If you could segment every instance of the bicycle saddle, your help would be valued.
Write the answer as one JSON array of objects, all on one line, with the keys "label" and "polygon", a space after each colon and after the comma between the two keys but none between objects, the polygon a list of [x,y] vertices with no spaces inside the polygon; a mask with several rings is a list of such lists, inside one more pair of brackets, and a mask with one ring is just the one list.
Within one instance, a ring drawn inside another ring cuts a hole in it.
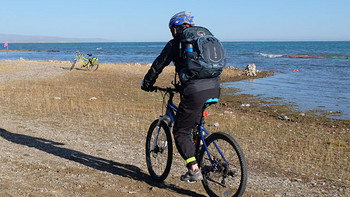
[{"label": "bicycle saddle", "polygon": [[210,105],[212,104],[215,104],[219,102],[219,99],[217,98],[211,98],[209,99],[204,103]]}]

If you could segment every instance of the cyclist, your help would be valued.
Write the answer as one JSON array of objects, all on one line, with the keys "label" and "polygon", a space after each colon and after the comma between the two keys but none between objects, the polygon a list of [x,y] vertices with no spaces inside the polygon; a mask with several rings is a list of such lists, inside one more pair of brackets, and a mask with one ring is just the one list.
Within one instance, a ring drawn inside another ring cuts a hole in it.
[{"label": "cyclist", "polygon": [[[179,90],[181,99],[176,116],[173,132],[176,146],[180,154],[186,162],[188,170],[185,174],[180,177],[181,181],[191,182],[195,182],[202,179],[202,175],[195,158],[195,147],[192,141],[192,130],[200,121],[202,111],[205,101],[211,98],[219,98],[220,94],[220,88],[219,77],[216,78],[192,79],[181,83]],[[173,38],[167,43],[158,57],[154,61],[151,67],[142,81],[141,88],[146,91],[153,91],[154,87],[153,86],[162,70],[172,62],[174,62],[176,72],[179,73],[180,70],[186,66],[186,61],[180,57],[179,42],[180,44],[179,34],[185,29],[194,25],[193,16],[188,12],[183,11],[173,16],[169,22],[169,27]]]}]

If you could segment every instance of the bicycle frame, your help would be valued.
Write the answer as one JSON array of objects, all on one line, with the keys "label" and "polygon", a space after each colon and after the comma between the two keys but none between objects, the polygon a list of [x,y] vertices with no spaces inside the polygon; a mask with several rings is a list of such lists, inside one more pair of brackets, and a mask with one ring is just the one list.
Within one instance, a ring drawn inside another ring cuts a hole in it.
[{"label": "bicycle frame", "polygon": [[[168,92],[169,94],[169,98],[167,103],[166,112],[166,113],[159,118],[159,122],[161,121],[165,121],[168,125],[170,132],[175,121],[176,113],[178,109],[178,107],[173,103],[173,99],[174,93],[171,89],[162,89],[158,88],[159,90]],[[204,128],[203,124],[204,120],[204,117],[202,116],[199,127],[199,137],[198,135],[197,139],[201,139],[196,141],[196,159],[198,159],[197,156],[199,153],[200,140],[202,140],[204,148],[208,155],[210,162],[215,169],[217,170],[217,166],[213,164],[215,164],[215,163],[212,158],[207,146],[205,142],[205,137],[207,137],[210,135],[208,131]],[[213,143],[221,156],[228,165],[230,165],[229,164],[220,149],[216,143],[217,142],[213,142]],[[159,132],[157,132],[157,137],[154,139],[157,140]]]},{"label": "bicycle frame", "polygon": [[77,56],[83,64],[84,68],[88,63],[89,59],[87,58],[86,58],[79,53],[78,54]]},{"label": "bicycle frame", "polygon": [[[214,163],[212,159],[211,155],[205,142],[205,137],[208,137],[210,135],[208,131],[204,128],[203,124],[201,124],[200,127],[199,133],[199,137],[202,141],[209,158],[209,159],[211,163],[215,168],[217,171],[217,166],[214,166]],[[229,165],[229,164],[223,154],[218,146],[215,141],[213,143],[221,156],[228,165]],[[197,152],[199,149],[200,148],[196,148]],[[198,146],[200,142],[197,142]],[[199,153],[195,154],[198,155],[198,154]],[[204,133],[206,134],[203,134]]]},{"label": "bicycle frame", "polygon": [[168,91],[172,89],[160,89],[159,87],[159,90],[164,91],[167,93],[169,93],[169,97],[166,108],[165,114],[159,117],[159,122],[164,120],[171,131],[173,125],[175,121],[176,113],[178,109],[178,108],[173,102],[174,93],[172,91]]}]

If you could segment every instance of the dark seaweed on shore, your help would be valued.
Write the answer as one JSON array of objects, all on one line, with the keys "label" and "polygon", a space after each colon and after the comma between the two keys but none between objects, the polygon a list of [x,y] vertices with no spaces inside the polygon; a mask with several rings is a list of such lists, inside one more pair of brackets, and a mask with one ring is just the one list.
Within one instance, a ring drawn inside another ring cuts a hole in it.
[{"label": "dark seaweed on shore", "polygon": [[61,52],[58,50],[0,50],[0,52]]}]

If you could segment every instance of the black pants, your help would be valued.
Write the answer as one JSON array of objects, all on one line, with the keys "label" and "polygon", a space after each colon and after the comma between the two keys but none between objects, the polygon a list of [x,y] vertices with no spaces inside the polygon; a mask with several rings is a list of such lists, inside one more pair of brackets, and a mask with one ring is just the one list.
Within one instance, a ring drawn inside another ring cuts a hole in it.
[{"label": "black pants", "polygon": [[176,146],[179,152],[183,159],[187,161],[188,167],[196,163],[196,160],[188,161],[195,156],[195,147],[192,141],[192,130],[195,126],[195,125],[200,123],[200,119],[202,114],[203,107],[206,101],[211,98],[219,98],[220,94],[220,89],[209,89],[185,96],[183,94],[181,97],[181,102],[180,102],[176,116],[174,128],[173,132]]}]

